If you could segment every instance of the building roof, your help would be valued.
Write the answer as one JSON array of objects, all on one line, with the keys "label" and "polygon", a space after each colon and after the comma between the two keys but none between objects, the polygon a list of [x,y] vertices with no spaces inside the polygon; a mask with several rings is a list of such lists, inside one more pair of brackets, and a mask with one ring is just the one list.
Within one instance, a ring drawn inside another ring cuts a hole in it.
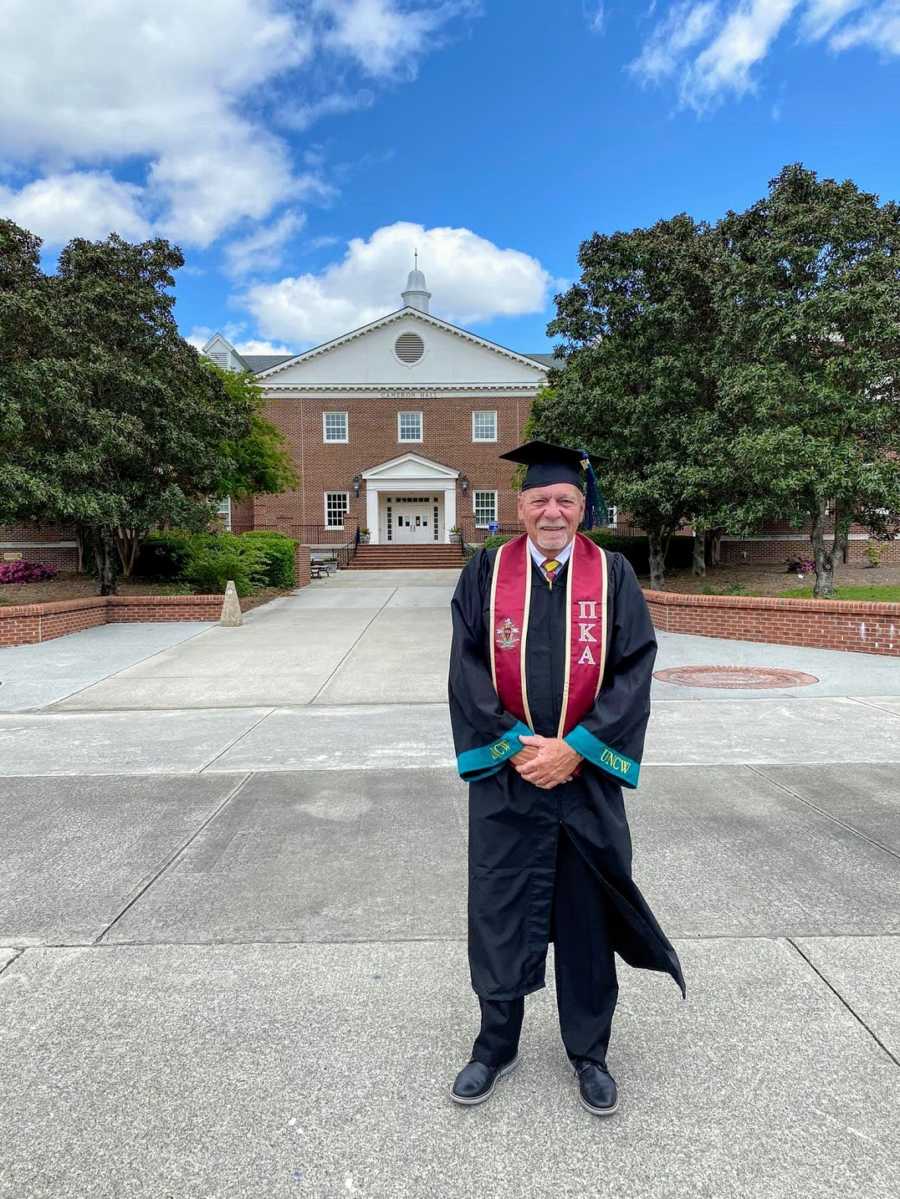
[{"label": "building roof", "polygon": [[247,368],[254,373],[258,373],[262,371],[270,369],[294,357],[294,355],[255,355],[241,354],[240,357],[242,362],[246,364]]}]

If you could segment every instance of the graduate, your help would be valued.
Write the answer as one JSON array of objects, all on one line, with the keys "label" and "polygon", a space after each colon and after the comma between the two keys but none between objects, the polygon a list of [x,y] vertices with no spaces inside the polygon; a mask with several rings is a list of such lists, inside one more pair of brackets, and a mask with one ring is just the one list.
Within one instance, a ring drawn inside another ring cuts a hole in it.
[{"label": "graduate", "polygon": [[488,1099],[500,1078],[516,1068],[526,995],[545,986],[546,949],[552,940],[560,1032],[583,1105],[594,1115],[611,1114],[618,1106],[617,1087],[605,1064],[618,990],[614,953],[633,967],[668,972],[686,995],[680,960],[631,876],[631,839],[621,789],[637,787],[657,644],[647,605],[630,562],[620,553],[603,550],[577,529],[596,525],[598,492],[587,453],[534,440],[500,457],[528,466],[518,501],[518,517],[526,532],[496,549],[480,549],[463,569],[451,603],[453,632],[448,689],[451,721],[460,776],[469,783],[468,944],[471,984],[480,1002],[481,1026],[469,1061],[458,1074],[449,1094],[456,1103],[471,1105]]}]

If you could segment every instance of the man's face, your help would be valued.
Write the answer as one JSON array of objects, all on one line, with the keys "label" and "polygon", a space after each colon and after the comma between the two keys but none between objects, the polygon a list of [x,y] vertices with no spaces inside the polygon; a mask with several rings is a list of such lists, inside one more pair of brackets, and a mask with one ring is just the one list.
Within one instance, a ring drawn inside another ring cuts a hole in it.
[{"label": "man's face", "polygon": [[517,504],[519,520],[524,524],[528,535],[541,551],[551,556],[563,549],[573,538],[584,515],[585,501],[582,493],[574,484],[559,483],[528,489],[519,493]]}]

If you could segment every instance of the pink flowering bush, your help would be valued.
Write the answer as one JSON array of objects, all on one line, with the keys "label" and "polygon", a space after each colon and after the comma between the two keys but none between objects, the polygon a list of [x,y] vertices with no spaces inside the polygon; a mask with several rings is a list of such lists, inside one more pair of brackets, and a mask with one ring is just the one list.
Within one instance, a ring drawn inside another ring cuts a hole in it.
[{"label": "pink flowering bush", "polygon": [[57,572],[54,568],[38,563],[20,560],[5,562],[0,562],[0,584],[17,584],[34,582],[55,577]]}]

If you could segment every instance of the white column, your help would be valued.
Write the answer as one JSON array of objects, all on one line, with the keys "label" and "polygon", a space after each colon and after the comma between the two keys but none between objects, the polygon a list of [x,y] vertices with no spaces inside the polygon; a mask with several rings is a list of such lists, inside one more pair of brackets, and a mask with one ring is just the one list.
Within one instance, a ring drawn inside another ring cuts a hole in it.
[{"label": "white column", "polygon": [[456,480],[446,483],[444,491],[445,542],[450,544],[451,538],[449,530],[455,526],[457,522],[456,511]]},{"label": "white column", "polygon": [[370,534],[370,544],[379,544],[380,531],[379,516],[379,493],[371,481],[367,483],[366,502],[366,521]]}]

